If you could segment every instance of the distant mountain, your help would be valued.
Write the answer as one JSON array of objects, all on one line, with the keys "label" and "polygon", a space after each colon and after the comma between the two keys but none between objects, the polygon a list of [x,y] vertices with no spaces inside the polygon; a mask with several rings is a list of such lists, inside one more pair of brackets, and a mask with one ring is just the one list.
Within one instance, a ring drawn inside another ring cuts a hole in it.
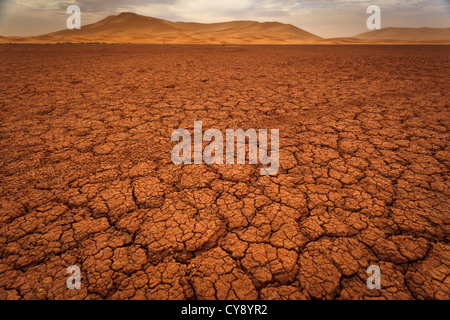
[{"label": "distant mountain", "polygon": [[27,37],[0,37],[0,43],[63,43],[67,42],[76,43],[149,43],[161,44],[165,43],[172,44],[383,44],[418,43],[443,43],[450,44],[450,28],[386,28],[363,33],[354,37],[323,39],[313,34],[292,25],[275,22],[237,21],[217,23],[174,22],[140,15],[133,13],[124,12],[117,15],[109,16],[95,23],[84,26],[77,30],[64,30],[43,35]]},{"label": "distant mountain", "polygon": [[0,37],[0,42],[36,42],[41,43],[72,42],[76,43],[83,42],[130,43],[167,43],[206,44],[210,43],[259,44],[271,43],[275,44],[294,43],[312,43],[322,38],[289,24],[285,24],[277,22],[235,21],[230,22],[203,24],[204,23],[173,22],[140,15],[133,13],[122,13],[114,16],[109,16],[98,22],[73,30],[65,30],[34,37]]},{"label": "distant mountain", "polygon": [[367,40],[391,40],[404,41],[437,42],[450,42],[450,28],[427,28],[385,28],[377,30],[370,31],[355,36],[355,38]]}]

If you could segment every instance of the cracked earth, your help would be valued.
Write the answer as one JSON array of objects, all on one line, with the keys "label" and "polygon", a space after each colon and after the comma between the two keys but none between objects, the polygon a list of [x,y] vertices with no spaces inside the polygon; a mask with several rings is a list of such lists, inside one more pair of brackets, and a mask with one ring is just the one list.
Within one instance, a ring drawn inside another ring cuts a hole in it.
[{"label": "cracked earth", "polygon": [[[0,57],[0,299],[450,299],[449,130],[449,46],[211,46],[113,45],[1,45]],[[169,140],[174,129],[183,128],[192,131],[195,120],[203,120],[203,129],[280,129],[280,170],[276,176],[260,176],[259,165],[173,165],[169,154],[176,143]],[[81,268],[81,290],[68,290],[66,268],[74,264]],[[381,290],[368,290],[366,268],[377,264],[381,270]]]}]

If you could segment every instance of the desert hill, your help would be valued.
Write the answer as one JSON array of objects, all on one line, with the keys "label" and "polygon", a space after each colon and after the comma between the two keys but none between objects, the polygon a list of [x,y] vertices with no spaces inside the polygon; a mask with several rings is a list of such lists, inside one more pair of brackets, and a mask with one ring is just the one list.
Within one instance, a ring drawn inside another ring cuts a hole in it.
[{"label": "desert hill", "polygon": [[427,28],[385,28],[371,31],[360,34],[355,36],[355,38],[367,40],[387,40],[410,41],[433,42],[442,42],[440,41],[450,42],[450,28]]},{"label": "desert hill", "polygon": [[98,22],[84,26],[78,30],[64,30],[39,36],[29,37],[6,37],[0,38],[0,42],[33,42],[42,43],[73,42],[77,43],[82,42],[130,43],[184,43],[188,44],[205,43],[263,44],[268,43],[278,44],[289,43],[310,43],[321,39],[320,37],[289,24],[273,22],[239,21],[206,24],[202,23],[178,22],[172,22],[164,20],[140,15],[133,13],[122,13],[114,16],[109,16]]}]

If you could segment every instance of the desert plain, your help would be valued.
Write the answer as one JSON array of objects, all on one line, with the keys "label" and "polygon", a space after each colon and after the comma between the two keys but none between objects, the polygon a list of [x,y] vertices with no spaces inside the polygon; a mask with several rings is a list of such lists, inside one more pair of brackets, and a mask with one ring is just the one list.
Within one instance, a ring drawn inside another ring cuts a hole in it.
[{"label": "desert plain", "polygon": [[[438,299],[450,299],[449,130],[449,46],[427,45],[31,45],[0,45],[0,299]],[[194,122],[202,120],[204,128],[280,129],[280,168],[276,176],[261,176],[257,165],[176,165],[171,162],[172,132],[180,127],[192,130]],[[366,283],[368,266],[377,264],[381,271],[381,290],[368,290]],[[66,282],[69,265],[79,265],[81,272],[81,290],[67,290]]]}]

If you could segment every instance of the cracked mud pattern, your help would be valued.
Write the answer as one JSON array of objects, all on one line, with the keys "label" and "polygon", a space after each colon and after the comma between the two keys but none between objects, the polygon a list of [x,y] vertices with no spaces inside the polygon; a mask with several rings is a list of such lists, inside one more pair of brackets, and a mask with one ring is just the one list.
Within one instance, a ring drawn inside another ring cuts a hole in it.
[{"label": "cracked mud pattern", "polygon": [[[449,64],[450,48],[446,46],[247,46],[19,45],[2,45],[0,55],[0,299],[450,299],[449,194]],[[280,129],[280,170],[276,176],[260,176],[259,165],[173,165],[169,156],[175,143],[169,140],[174,129],[192,129],[195,120],[203,120],[203,129]],[[81,290],[68,290],[66,268],[72,264],[81,267]],[[377,264],[381,270],[381,290],[368,290],[366,268]]]}]

